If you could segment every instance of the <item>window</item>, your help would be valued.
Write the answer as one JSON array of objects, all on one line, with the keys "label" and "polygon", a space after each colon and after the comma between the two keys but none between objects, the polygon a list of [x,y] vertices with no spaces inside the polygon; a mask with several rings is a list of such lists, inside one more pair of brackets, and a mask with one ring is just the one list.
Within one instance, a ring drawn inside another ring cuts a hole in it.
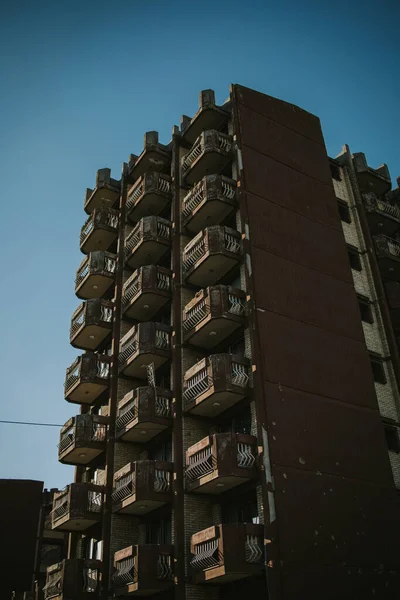
[{"label": "window", "polygon": [[222,505],[222,519],[223,523],[251,523],[255,524],[259,523],[259,519],[257,502],[256,491],[253,490],[236,498],[231,498],[230,501]]},{"label": "window", "polygon": [[363,322],[372,323],[374,322],[372,310],[371,303],[369,299],[363,296],[358,295],[357,298],[360,311],[361,319]]},{"label": "window", "polygon": [[351,223],[351,219],[350,210],[348,205],[345,201],[341,200],[338,199],[337,201],[339,213],[341,221],[348,222],[346,223]]},{"label": "window", "polygon": [[330,169],[332,178],[338,181],[341,181],[340,169],[339,166],[332,163],[330,163]]},{"label": "window", "polygon": [[171,518],[164,518],[153,521],[146,526],[146,544],[172,544],[172,537]]},{"label": "window", "polygon": [[378,358],[370,357],[371,366],[374,380],[376,382],[384,384],[387,382],[384,368],[382,360]]},{"label": "window", "polygon": [[385,425],[384,428],[385,435],[387,446],[389,451],[393,451],[400,454],[400,444],[399,440],[398,431],[396,427]]},{"label": "window", "polygon": [[347,245],[347,250],[350,264],[352,269],[359,271],[363,270],[362,269],[360,257],[358,249],[356,247]]},{"label": "window", "polygon": [[163,443],[157,445],[150,449],[149,454],[149,459],[153,460],[160,461],[172,462],[172,439]]}]

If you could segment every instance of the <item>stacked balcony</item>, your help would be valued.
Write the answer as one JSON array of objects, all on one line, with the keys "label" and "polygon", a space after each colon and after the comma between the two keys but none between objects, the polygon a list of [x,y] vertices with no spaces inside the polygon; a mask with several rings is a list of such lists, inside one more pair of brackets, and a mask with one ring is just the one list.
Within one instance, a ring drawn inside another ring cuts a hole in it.
[{"label": "stacked balcony", "polygon": [[381,235],[375,235],[374,238],[375,249],[379,263],[381,274],[384,280],[399,281],[400,279],[400,242],[383,234]]},{"label": "stacked balcony", "polygon": [[101,562],[96,560],[71,559],[67,559],[53,565],[47,569],[46,583],[43,589],[43,594],[44,600],[56,599],[57,600],[81,600],[98,599],[100,590],[100,584]]},{"label": "stacked balcony", "polygon": [[117,438],[123,441],[139,443],[144,443],[149,441],[157,435],[171,426],[172,416],[171,408],[172,396],[172,392],[168,390],[158,387],[145,386],[139,387],[127,393],[118,404],[116,423],[116,434]]},{"label": "stacked balcony", "polygon": [[203,230],[192,239],[185,247],[183,251],[183,266],[184,276],[186,283],[200,287],[205,287],[215,284],[235,267],[239,264],[241,251],[241,237],[238,231],[224,226],[212,226]]},{"label": "stacked balcony", "polygon": [[124,252],[125,260],[125,264],[132,269],[136,269],[141,266],[152,264],[157,264],[171,248],[171,222],[160,217],[152,216],[142,218],[125,239],[125,247]]},{"label": "stacked balcony", "polygon": [[171,178],[167,175],[155,172],[146,172],[133,184],[128,193],[126,204],[126,216],[131,222],[136,223],[142,218],[149,215],[159,215],[171,201],[172,195],[172,189]]},{"label": "stacked balcony", "polygon": [[108,417],[97,415],[88,414],[78,415],[69,419],[62,428],[60,434],[60,441],[58,449],[58,457],[59,461],[65,464],[80,465],[87,465],[105,451],[107,433]]},{"label": "stacked balcony", "polygon": [[246,300],[244,291],[229,286],[215,285],[199,291],[194,298],[185,307],[183,311],[183,336],[185,342],[207,349],[213,348],[219,344],[244,325],[245,305]]},{"label": "stacked balcony", "polygon": [[98,298],[104,295],[114,283],[116,271],[116,255],[105,251],[94,251],[87,255],[83,260],[77,271],[75,283],[75,292],[78,298],[85,299]]},{"label": "stacked balcony", "polygon": [[395,333],[398,340],[400,339],[400,282],[394,281],[386,281],[385,284],[386,295],[389,305],[392,324]]},{"label": "stacked balcony", "polygon": [[120,341],[119,356],[119,372],[127,376],[142,379],[147,379],[147,367],[153,363],[155,370],[171,358],[171,327],[160,323],[151,322],[135,324]]},{"label": "stacked balcony", "polygon": [[236,181],[220,175],[208,175],[195,185],[185,197],[182,202],[182,206],[183,224],[190,233],[197,233],[208,226],[217,225],[230,215],[237,206],[236,189]]},{"label": "stacked balcony", "polygon": [[181,165],[182,179],[186,185],[192,185],[208,174],[219,174],[226,167],[233,157],[233,138],[216,130],[209,130],[202,132],[194,142],[192,147],[186,155],[182,158]]},{"label": "stacked balcony", "polygon": [[77,358],[71,366],[67,369],[64,387],[64,395],[66,400],[72,403],[85,404],[93,404],[99,397],[102,393],[108,389],[109,382],[111,358],[107,355],[98,354],[91,352],[87,352]]},{"label": "stacked balcony", "polygon": [[90,189],[86,190],[84,209],[87,214],[91,214],[92,211],[97,208],[114,208],[119,197],[121,188],[120,181],[111,178],[111,170],[107,168],[97,171],[96,180],[96,186],[94,190]]},{"label": "stacked balcony", "polygon": [[145,173],[151,171],[162,173],[168,172],[171,159],[171,152],[168,147],[159,143],[158,138],[158,132],[154,131],[145,133],[144,138],[144,149],[139,157],[131,156],[128,167],[131,180],[135,181]]},{"label": "stacked balcony", "polygon": [[378,197],[383,195],[390,191],[391,187],[391,181],[389,172],[386,163],[375,169],[369,167],[364,153],[355,153],[353,156],[353,163],[356,173],[359,186],[362,192],[374,192]]},{"label": "stacked balcony", "polygon": [[243,357],[227,354],[214,354],[203,359],[190,368],[184,375],[183,406],[185,412],[206,417],[214,417],[228,409],[247,396],[249,392],[250,374],[250,368],[249,361]]},{"label": "stacked balcony", "polygon": [[196,533],[191,539],[191,549],[192,557],[190,564],[196,583],[207,583],[224,584],[232,581],[261,573],[264,561],[263,526],[247,523],[242,524],[229,524],[217,525]]},{"label": "stacked balcony", "polygon": [[119,218],[118,211],[110,208],[96,208],[90,215],[81,229],[80,238],[80,249],[82,253],[87,254],[99,250],[108,250],[117,237],[118,231],[118,226]]},{"label": "stacked balcony", "polygon": [[183,118],[182,129],[182,136],[185,141],[191,144],[193,144],[198,137],[203,131],[215,129],[219,129],[227,123],[229,118],[229,112],[222,107],[217,106],[215,103],[215,95],[213,90],[202,90],[199,95],[199,109],[191,120],[186,117]]},{"label": "stacked balcony", "polygon": [[72,316],[70,330],[70,341],[71,345],[77,348],[85,350],[97,350],[112,332],[113,306],[113,302],[98,298],[95,299],[91,299],[81,303]]},{"label": "stacked balcony", "polygon": [[397,204],[394,204],[379,198],[373,192],[363,193],[363,200],[370,228],[373,234],[384,234],[390,237],[394,235],[399,230],[400,224],[400,209]]},{"label": "stacked balcony", "polygon": [[187,491],[211,494],[219,494],[255,478],[257,474],[256,458],[257,454],[257,441],[255,437],[246,434],[234,433],[221,433],[208,436],[189,448],[186,452],[186,468],[185,475]]},{"label": "stacked balcony", "polygon": [[173,587],[173,549],[172,545],[164,545],[149,544],[145,545],[131,546],[115,553],[114,558],[114,573],[112,577],[114,596],[145,596],[167,591]]},{"label": "stacked balcony", "polygon": [[53,505],[53,509],[51,514],[52,524],[52,529],[75,532],[76,531],[83,532],[101,520],[103,501],[103,487],[87,483],[72,483],[63,490],[54,494]]},{"label": "stacked balcony", "polygon": [[167,462],[148,460],[143,460],[130,463],[114,474],[114,488],[112,493],[113,511],[124,514],[130,514],[143,515],[152,511],[172,501],[172,477],[173,465]]},{"label": "stacked balcony", "polygon": [[135,270],[125,283],[122,292],[122,311],[125,318],[131,318],[140,321],[151,319],[171,298],[172,293],[171,278],[171,271],[167,269],[153,265],[147,265]]}]

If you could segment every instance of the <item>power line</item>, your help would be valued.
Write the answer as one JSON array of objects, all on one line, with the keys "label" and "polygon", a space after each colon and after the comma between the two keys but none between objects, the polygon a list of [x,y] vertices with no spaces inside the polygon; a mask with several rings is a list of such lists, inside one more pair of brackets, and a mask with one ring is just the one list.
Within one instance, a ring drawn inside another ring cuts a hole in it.
[{"label": "power line", "polygon": [[5,424],[30,425],[28,426],[41,426],[58,427],[62,427],[62,425],[51,423],[47,423],[27,422],[16,421],[6,420],[0,420],[0,423]]}]

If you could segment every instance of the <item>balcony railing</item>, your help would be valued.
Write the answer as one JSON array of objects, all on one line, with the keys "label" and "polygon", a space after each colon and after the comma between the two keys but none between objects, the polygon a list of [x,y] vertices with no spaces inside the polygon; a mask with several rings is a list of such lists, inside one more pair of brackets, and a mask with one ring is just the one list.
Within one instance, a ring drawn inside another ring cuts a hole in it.
[{"label": "balcony railing", "polygon": [[147,442],[171,425],[172,415],[171,410],[172,392],[163,388],[146,386],[147,387],[139,387],[129,392],[124,397],[119,403],[118,407],[116,423],[116,435],[120,440],[141,443]]},{"label": "balcony railing", "polygon": [[207,174],[219,174],[230,161],[233,156],[233,137],[223,134],[215,130],[209,130],[201,133],[189,151],[183,158],[181,162],[182,178],[187,184],[191,185],[198,181]]},{"label": "balcony railing", "polygon": [[182,125],[182,138],[186,141],[193,144],[202,131],[218,129],[229,120],[229,111],[215,104],[215,95],[213,90],[202,90],[199,95],[199,109],[193,117],[192,119],[184,118]]},{"label": "balcony railing", "polygon": [[216,494],[221,493],[256,477],[257,473],[256,459],[257,455],[257,441],[255,437],[245,434],[219,433],[208,436],[190,448],[186,452],[186,483],[187,491]]},{"label": "balcony railing", "polygon": [[244,325],[244,317],[246,309],[246,300],[245,293],[241,290],[227,286],[218,285],[209,287],[197,293],[193,300],[186,305],[183,311],[183,322],[184,340],[194,345],[208,349],[216,346],[238,329]]},{"label": "balcony railing", "polygon": [[100,584],[101,562],[96,560],[71,559],[67,559],[48,567],[47,572],[46,583],[43,589],[43,595],[45,600],[49,600],[53,598],[69,600],[85,600],[89,598],[97,598],[100,590]]},{"label": "balcony railing", "polygon": [[83,226],[81,230],[80,239],[80,249],[85,254],[98,250],[106,251],[117,238],[119,215],[118,211],[110,208],[99,208],[93,210]]},{"label": "balcony railing", "polygon": [[190,232],[197,233],[202,229],[207,226],[217,225],[221,222],[233,211],[237,204],[236,197],[236,182],[226,177],[217,175],[208,175],[201,180],[198,184],[193,187],[183,200],[182,205],[183,223]]},{"label": "balcony railing", "polygon": [[380,268],[381,274],[384,280],[400,281],[400,242],[394,239],[384,235],[373,235],[376,253],[380,263]]},{"label": "balcony railing", "polygon": [[171,179],[169,176],[155,172],[148,172],[139,178],[132,186],[128,194],[126,205],[126,213],[127,217],[130,221],[135,222],[148,215],[158,215],[167,205],[171,201],[172,191]]},{"label": "balcony railing", "polygon": [[111,170],[106,168],[97,171],[96,178],[96,186],[94,190],[90,189],[86,190],[84,206],[84,209],[88,215],[96,208],[113,208],[118,200],[120,193],[120,181],[111,178]]},{"label": "balcony railing", "polygon": [[104,487],[86,483],[74,483],[69,485],[63,491],[54,493],[52,516],[52,529],[71,531],[83,531],[100,521],[102,512]]},{"label": "balcony railing", "polygon": [[242,357],[228,354],[215,354],[204,358],[187,371],[184,376],[184,383],[183,402],[185,411],[204,416],[215,416],[229,408],[245,397],[249,393],[250,375],[249,361]]},{"label": "balcony railing", "polygon": [[105,450],[107,433],[108,417],[93,415],[89,414],[81,414],[68,420],[61,430],[60,435],[60,441],[58,449],[58,455],[59,461],[66,464],[83,465],[89,464],[92,460],[100,455]]},{"label": "balcony railing", "polygon": [[122,296],[122,310],[125,317],[132,318],[140,321],[150,319],[170,300],[172,293],[172,284],[171,271],[155,265],[148,265],[135,270],[125,283],[123,287]]},{"label": "balcony railing", "polygon": [[113,310],[113,302],[97,298],[82,302],[72,316],[70,330],[70,342],[74,347],[86,350],[97,350],[111,332],[112,328]]},{"label": "balcony railing", "polygon": [[147,367],[153,362],[155,370],[170,359],[171,337],[171,327],[160,323],[148,322],[134,325],[120,341],[119,356],[119,369],[122,374],[141,379],[146,379],[147,375]]},{"label": "balcony railing", "polygon": [[114,558],[114,573],[112,577],[114,596],[147,595],[160,592],[167,590],[173,586],[173,549],[172,545],[166,545],[146,544],[148,545],[131,546],[115,553]]},{"label": "balcony railing", "polygon": [[190,565],[194,573],[195,581],[199,583],[208,582],[223,583],[261,573],[264,560],[263,525],[245,524],[228,524],[214,526],[193,535],[191,539],[191,549],[192,557]]},{"label": "balcony railing", "polygon": [[94,251],[85,257],[77,271],[75,283],[75,292],[78,297],[82,299],[98,298],[103,296],[114,283],[116,270],[116,255],[103,251]]},{"label": "balcony railing", "polygon": [[215,284],[235,266],[239,263],[241,250],[241,237],[238,231],[222,226],[213,226],[203,230],[192,239],[185,247],[183,251],[183,265],[184,277],[188,283],[202,287]]},{"label": "balcony railing", "polygon": [[67,369],[64,387],[64,393],[65,399],[72,403],[85,404],[93,404],[102,393],[108,389],[109,382],[111,358],[107,355],[100,354],[96,354],[92,352],[87,352],[77,358],[71,366]]},{"label": "balcony railing", "polygon": [[154,131],[145,133],[144,138],[144,149],[140,156],[138,157],[132,155],[129,161],[128,169],[130,178],[134,181],[145,173],[151,171],[160,172],[168,172],[170,169],[171,155],[171,151],[169,147],[159,143],[158,138],[158,132]]},{"label": "balcony railing", "polygon": [[170,248],[171,244],[171,222],[156,216],[150,216],[142,218],[125,239],[125,247],[124,252],[126,265],[133,269],[149,264],[157,264],[160,260]]},{"label": "balcony railing", "polygon": [[114,512],[133,514],[145,514],[156,509],[172,500],[172,486],[171,488],[173,466],[171,463],[151,460],[143,460],[130,463],[114,474],[114,488],[112,493],[113,507]]},{"label": "balcony railing", "polygon": [[400,227],[400,207],[396,204],[392,204],[380,198],[373,192],[363,193],[363,198],[364,204],[367,214],[370,227],[373,233],[383,233],[388,235],[389,237],[396,234]]}]

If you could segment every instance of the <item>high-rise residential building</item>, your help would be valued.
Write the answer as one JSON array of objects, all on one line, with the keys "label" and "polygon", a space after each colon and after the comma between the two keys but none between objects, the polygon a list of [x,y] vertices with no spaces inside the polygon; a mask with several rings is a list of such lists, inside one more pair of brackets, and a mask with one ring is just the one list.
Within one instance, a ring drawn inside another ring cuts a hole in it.
[{"label": "high-rise residential building", "polygon": [[235,84],[226,102],[217,106],[212,90],[201,91],[198,112],[172,128],[172,141],[163,145],[154,130],[145,134],[143,151],[123,165],[121,178],[112,179],[109,168],[98,170],[94,189],[88,189],[83,203],[87,217],[79,239],[84,258],[76,274],[75,292],[81,303],[72,316],[70,342],[81,352],[67,371],[64,396],[76,413],[61,430],[59,461],[76,466],[75,480],[54,498],[53,529],[70,532],[68,558],[48,569],[45,599],[81,600],[148,595],[180,600],[222,600],[252,595],[272,600],[398,598],[400,587],[400,484],[399,403],[400,369],[396,335],[400,337],[400,191],[392,187],[387,167],[370,168],[363,154],[352,154],[347,146],[336,159],[328,158],[318,118],[295,106]]}]

